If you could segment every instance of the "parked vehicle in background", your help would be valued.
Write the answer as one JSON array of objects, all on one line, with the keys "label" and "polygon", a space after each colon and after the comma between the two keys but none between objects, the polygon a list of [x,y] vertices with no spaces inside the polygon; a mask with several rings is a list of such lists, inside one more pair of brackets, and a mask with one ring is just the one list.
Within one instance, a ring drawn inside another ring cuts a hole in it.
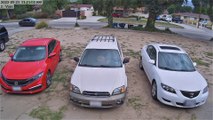
[{"label": "parked vehicle in background", "polygon": [[209,23],[208,22],[207,20],[203,20],[199,22],[200,25],[204,27],[207,27],[205,26]]},{"label": "parked vehicle in background", "polygon": [[82,55],[80,61],[79,58],[73,58],[78,64],[73,74],[70,82],[71,88],[70,98],[73,103],[86,107],[107,108],[118,106],[123,104],[125,99],[127,88],[127,77],[125,71],[125,64],[129,62],[129,58],[123,58],[123,54],[119,44],[114,36],[106,36],[100,35],[94,37],[89,43],[86,47]]},{"label": "parked vehicle in background", "polygon": [[172,16],[171,15],[163,14],[165,15],[161,15],[161,20],[169,22],[173,21],[172,20]]},{"label": "parked vehicle in background", "polygon": [[176,17],[172,18],[172,21],[176,23],[183,23],[183,19],[182,21],[179,17]]},{"label": "parked vehicle in background", "polygon": [[157,20],[161,20],[161,16],[157,16],[156,19]]},{"label": "parked vehicle in background", "polygon": [[185,108],[191,108],[199,106],[204,104],[208,97],[208,86],[206,81],[200,73],[196,69],[194,66],[197,64],[192,62],[192,61],[185,51],[181,48],[173,45],[155,44],[150,44],[145,46],[144,46],[141,52],[140,68],[144,70],[152,86],[151,94],[154,100],[158,100],[163,103],[168,105]]},{"label": "parked vehicle in background", "polygon": [[112,17],[117,17],[118,18],[123,17],[123,15],[119,13],[114,13],[113,12]]},{"label": "parked vehicle in background", "polygon": [[38,21],[34,18],[26,18],[22,19],[20,22],[19,20],[19,25],[22,26],[35,26],[37,22]]},{"label": "parked vehicle in background", "polygon": [[9,41],[9,37],[7,29],[2,25],[0,25],[0,52],[5,50],[6,46],[5,43]]},{"label": "parked vehicle in background", "polygon": [[10,55],[11,58],[5,65],[2,69],[0,75],[0,84],[2,88],[3,91],[7,93],[26,94],[31,94],[40,92],[51,85],[52,79],[53,74],[56,68],[58,63],[61,59],[61,50],[60,41],[56,40],[52,38],[40,38],[38,39],[34,39],[28,40],[22,43],[18,49],[16,51],[14,55]]}]

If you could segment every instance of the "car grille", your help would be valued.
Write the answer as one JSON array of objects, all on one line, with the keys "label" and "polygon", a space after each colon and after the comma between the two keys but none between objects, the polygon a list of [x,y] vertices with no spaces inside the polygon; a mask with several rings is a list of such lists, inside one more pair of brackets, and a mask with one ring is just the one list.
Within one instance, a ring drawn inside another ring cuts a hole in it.
[{"label": "car grille", "polygon": [[13,80],[9,79],[5,80],[4,78],[4,80],[8,85],[13,86],[23,86],[29,83],[31,81],[27,80]]},{"label": "car grille", "polygon": [[197,97],[200,92],[201,91],[188,92],[190,91],[181,91],[181,92],[185,97],[192,98]]},{"label": "car grille", "polygon": [[110,96],[110,93],[108,92],[101,92],[87,91],[83,91],[83,95],[90,96],[101,96],[105,97]]}]

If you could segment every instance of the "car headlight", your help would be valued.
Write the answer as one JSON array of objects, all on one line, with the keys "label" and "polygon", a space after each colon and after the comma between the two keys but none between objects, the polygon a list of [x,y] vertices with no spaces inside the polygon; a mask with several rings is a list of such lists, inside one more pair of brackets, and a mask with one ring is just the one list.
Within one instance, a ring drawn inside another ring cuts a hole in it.
[{"label": "car headlight", "polygon": [[33,81],[38,79],[42,77],[44,73],[45,72],[41,72],[28,80]]},{"label": "car headlight", "polygon": [[124,85],[120,87],[115,89],[114,90],[112,95],[116,95],[124,93],[126,91],[126,87]]},{"label": "car headlight", "polygon": [[165,90],[172,93],[176,94],[175,89],[169,86],[162,83],[161,82],[161,87]]},{"label": "car headlight", "polygon": [[207,92],[208,90],[208,86],[206,86],[203,90],[203,94]]},{"label": "car headlight", "polygon": [[70,90],[75,93],[80,94],[80,89],[76,86],[72,84],[71,83]]}]

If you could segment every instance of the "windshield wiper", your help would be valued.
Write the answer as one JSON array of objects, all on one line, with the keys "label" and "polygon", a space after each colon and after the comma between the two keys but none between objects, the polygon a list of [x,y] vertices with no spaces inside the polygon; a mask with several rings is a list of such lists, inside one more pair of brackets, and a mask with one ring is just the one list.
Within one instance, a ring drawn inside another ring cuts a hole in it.
[{"label": "windshield wiper", "polygon": [[161,69],[174,71],[176,70],[166,67],[160,67]]},{"label": "windshield wiper", "polygon": [[195,69],[189,70],[185,69],[181,69],[177,71],[191,72],[196,70],[193,70]]},{"label": "windshield wiper", "polygon": [[79,66],[83,66],[90,67],[94,67],[96,66],[85,64],[79,64]]}]

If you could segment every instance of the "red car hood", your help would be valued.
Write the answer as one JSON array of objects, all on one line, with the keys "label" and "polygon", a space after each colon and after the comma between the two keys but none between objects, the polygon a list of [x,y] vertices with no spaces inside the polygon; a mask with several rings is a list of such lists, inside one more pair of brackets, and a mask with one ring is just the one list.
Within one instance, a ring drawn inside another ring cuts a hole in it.
[{"label": "red car hood", "polygon": [[3,75],[8,79],[27,79],[32,77],[38,74],[43,71],[45,70],[43,69],[45,66],[44,61],[30,62],[19,62],[9,61],[4,67],[2,71]]}]

